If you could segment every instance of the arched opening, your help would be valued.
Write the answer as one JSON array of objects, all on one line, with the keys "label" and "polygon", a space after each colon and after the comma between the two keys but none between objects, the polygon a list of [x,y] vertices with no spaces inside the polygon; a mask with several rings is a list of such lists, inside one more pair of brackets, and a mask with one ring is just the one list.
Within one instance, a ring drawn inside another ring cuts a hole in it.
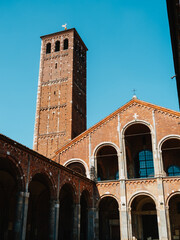
[{"label": "arched opening", "polygon": [[169,213],[170,223],[171,235],[171,239],[180,239],[180,194],[175,194],[177,195],[172,196],[170,200],[169,201]]},{"label": "arched opening", "polygon": [[5,240],[7,239],[10,240],[14,239],[15,233],[16,208],[18,194],[20,190],[20,183],[18,183],[18,179],[20,179],[20,176],[18,176],[16,167],[14,165],[10,160],[1,158],[0,161],[0,239]]},{"label": "arched opening", "polygon": [[120,226],[119,217],[118,202],[112,197],[105,197],[100,201],[99,208],[99,240],[120,240]]},{"label": "arched opening", "polygon": [[81,209],[80,222],[80,240],[87,240],[88,238],[88,200],[89,194],[85,191],[83,191],[81,195],[80,202]]},{"label": "arched opening", "polygon": [[68,48],[69,43],[68,39],[65,39],[64,42],[64,50],[67,50]]},{"label": "arched opening", "polygon": [[52,53],[51,52],[51,43],[47,43],[46,48],[46,54]]},{"label": "arched opening", "polygon": [[86,176],[86,172],[85,168],[83,164],[78,162],[74,162],[69,164],[68,163],[67,167],[73,170],[74,171],[75,171],[83,175],[84,176]]},{"label": "arched opening", "polygon": [[125,138],[126,156],[127,166],[128,178],[146,178],[153,177],[154,175],[154,167],[152,149],[151,135],[150,130],[146,125],[137,123],[130,126],[126,129],[125,134]]},{"label": "arched opening", "polygon": [[59,40],[55,42],[55,52],[60,51],[60,41]]},{"label": "arched opening", "polygon": [[59,231],[58,240],[73,240],[73,228],[74,204],[74,200],[73,196],[74,196],[72,187],[68,184],[66,184],[61,188],[60,195],[60,203],[59,222]]},{"label": "arched opening", "polygon": [[97,157],[97,177],[98,181],[107,180],[115,180],[119,179],[118,163],[118,159],[117,152],[115,148],[111,146],[102,146],[97,152],[96,159]]},{"label": "arched opening", "polygon": [[40,173],[35,175],[29,185],[29,190],[30,194],[28,210],[27,224],[26,233],[26,239],[29,240],[48,240],[49,238],[49,232],[50,228],[49,226],[50,206],[50,190],[48,181],[47,177]]},{"label": "arched opening", "polygon": [[144,195],[140,195],[142,196],[137,196],[133,201],[131,206],[132,228],[132,232],[133,238],[142,240],[149,239],[159,239],[158,231],[157,216],[156,206],[153,200],[153,199],[148,196]]},{"label": "arched opening", "polygon": [[166,140],[162,145],[162,149],[161,147],[162,153],[162,158],[164,170],[168,176],[175,176],[180,175],[180,140],[178,139],[177,139],[174,138]]}]

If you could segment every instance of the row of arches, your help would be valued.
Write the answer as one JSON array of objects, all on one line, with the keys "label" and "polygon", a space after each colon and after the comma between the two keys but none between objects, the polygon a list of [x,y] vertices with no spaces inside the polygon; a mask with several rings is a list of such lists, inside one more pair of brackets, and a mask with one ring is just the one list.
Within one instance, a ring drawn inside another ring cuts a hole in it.
[{"label": "row of arches", "polygon": [[[54,50],[54,52],[56,52],[60,51],[60,42],[58,39],[55,43]],[[67,38],[65,40],[64,38],[63,45],[63,50],[67,50],[69,46],[69,42]],[[50,42],[46,44],[46,54],[52,53],[51,52],[51,43]]]},{"label": "row of arches", "polygon": [[[95,171],[96,177],[98,181],[111,180],[118,180],[120,176],[119,175],[119,169],[123,163],[125,171],[124,176],[130,179],[137,178],[150,178],[154,177],[157,172],[163,176],[180,176],[180,162],[179,158],[180,154],[180,136],[170,136],[164,139],[159,145],[159,149],[158,154],[153,144],[154,140],[150,129],[147,125],[140,123],[136,123],[131,125],[125,130],[123,139],[122,148],[121,150],[115,145],[111,143],[104,143],[98,146],[94,152],[94,157]],[[80,161],[75,159],[69,163],[67,161],[64,165],[88,177],[87,172],[84,161]],[[119,153],[123,151],[123,154]]]},{"label": "row of arches", "polygon": [[[153,144],[155,141],[155,137],[152,133],[150,129],[147,125],[140,123],[130,125],[125,131],[124,133],[125,157],[126,155],[127,172],[127,178],[143,178],[154,177],[155,172],[159,171],[158,172],[164,176],[175,176],[180,175],[180,163],[179,159],[180,149],[180,136],[170,136],[163,139],[159,145],[159,152],[157,152]],[[156,151],[157,156],[154,155]],[[158,167],[158,162],[160,163]]]},{"label": "row of arches", "polygon": [[[148,239],[159,239],[159,228],[158,224],[163,224],[158,221],[158,216],[156,204],[153,198],[146,194],[142,194],[133,198],[130,207],[128,220],[129,224],[128,229],[129,227],[129,239],[141,239],[143,240]],[[121,224],[120,223],[120,218],[118,201],[112,196],[109,196],[102,198],[99,204],[99,240],[120,240],[121,231],[124,229],[120,229]],[[180,239],[180,224],[179,226],[180,218],[180,193],[175,195],[170,198],[168,207],[167,216],[167,220],[169,224],[169,239]]]},{"label": "row of arches", "polygon": [[[88,190],[83,190],[80,196],[78,204],[77,201],[75,191],[70,183],[66,183],[61,187],[58,199],[54,199],[52,195],[51,186],[48,177],[41,173],[38,173],[34,175],[28,187],[28,191],[29,197],[24,200],[23,193],[22,178],[15,165],[9,160],[5,158],[0,158],[0,239],[4,240],[19,239],[22,229],[25,229],[24,235],[26,240],[44,240],[55,239],[53,237],[55,225],[58,224],[57,237],[58,240],[73,240],[78,227],[75,219],[79,218],[77,208],[79,205],[80,212],[80,239],[83,240],[87,239],[88,229],[88,208],[90,208],[90,198]],[[25,228],[23,225],[21,217],[26,218]],[[27,211],[25,215],[25,208],[27,208]]]}]

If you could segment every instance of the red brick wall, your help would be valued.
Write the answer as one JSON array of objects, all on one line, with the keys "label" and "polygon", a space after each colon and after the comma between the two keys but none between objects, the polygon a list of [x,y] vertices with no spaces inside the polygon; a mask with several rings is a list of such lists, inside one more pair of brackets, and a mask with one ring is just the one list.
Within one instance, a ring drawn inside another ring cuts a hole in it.
[{"label": "red brick wall", "polygon": [[[35,150],[48,157],[52,157],[54,155],[54,151],[61,147],[75,136],[76,136],[86,129],[86,52],[86,48],[79,36],[74,29],[69,30],[42,37],[42,42],[41,59],[39,81],[37,107],[34,138],[34,150]],[[74,41],[78,41],[78,46],[83,54],[84,58],[83,62],[79,59],[80,57],[74,52],[76,51]],[[60,42],[60,51],[55,52],[55,43],[58,39]],[[68,38],[69,44],[68,49],[64,51],[64,39]],[[46,54],[46,47],[47,43],[51,43],[51,53]],[[80,89],[83,89],[83,94],[79,95]]]}]

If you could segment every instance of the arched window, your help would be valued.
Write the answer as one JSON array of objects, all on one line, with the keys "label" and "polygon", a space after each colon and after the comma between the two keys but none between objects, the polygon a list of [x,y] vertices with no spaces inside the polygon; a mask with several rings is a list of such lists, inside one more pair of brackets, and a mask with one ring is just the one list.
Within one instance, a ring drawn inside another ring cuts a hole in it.
[{"label": "arched window", "polygon": [[51,43],[47,43],[46,48],[46,54],[52,53],[51,52]]},{"label": "arched window", "polygon": [[152,151],[148,150],[143,150],[138,153],[138,159],[137,157],[135,165],[136,167],[136,177],[142,178],[153,177],[154,175],[154,169],[153,158]]},{"label": "arched window", "polygon": [[86,172],[85,168],[82,163],[76,162],[72,162],[74,163],[70,163],[70,164],[65,167],[67,167],[73,170],[74,171],[75,171],[85,176],[86,176]]},{"label": "arched window", "polygon": [[115,148],[111,146],[103,146],[98,150],[96,158],[97,160],[97,179],[98,181],[109,180],[118,180],[119,178],[118,163],[118,159],[117,152]]},{"label": "arched window", "polygon": [[60,51],[60,41],[56,41],[55,44],[55,52]]},{"label": "arched window", "polygon": [[149,127],[148,127],[144,124],[140,123],[136,123],[131,125],[126,129],[124,136],[125,135],[126,158],[127,164],[127,174],[128,178],[140,178],[153,177],[154,175],[154,170],[153,157],[152,150],[151,133]]},{"label": "arched window", "polygon": [[65,39],[64,42],[64,50],[67,50],[68,48],[68,39]]},{"label": "arched window", "polygon": [[167,171],[169,177],[170,176],[179,176],[180,174],[180,167],[175,165],[173,165],[169,167]]},{"label": "arched window", "polygon": [[171,138],[169,139],[168,139],[163,143],[161,148],[162,152],[162,154],[163,168],[167,175],[170,176],[180,175],[180,163],[179,159],[180,153],[180,140],[176,138]]}]

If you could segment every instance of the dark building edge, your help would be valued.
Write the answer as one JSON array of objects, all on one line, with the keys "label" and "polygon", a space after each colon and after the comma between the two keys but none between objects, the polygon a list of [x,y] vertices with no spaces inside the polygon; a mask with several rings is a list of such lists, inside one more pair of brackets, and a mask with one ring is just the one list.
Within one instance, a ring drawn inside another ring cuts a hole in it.
[{"label": "dark building edge", "polygon": [[175,0],[166,0],[167,6],[167,10],[168,14],[170,31],[172,48],[174,64],[176,78],[177,90],[178,94],[179,108],[180,106],[180,66],[179,61],[180,55],[179,51],[178,46],[180,43],[179,38],[179,30],[180,26],[178,17],[179,13],[179,8],[180,6],[179,1]]}]

